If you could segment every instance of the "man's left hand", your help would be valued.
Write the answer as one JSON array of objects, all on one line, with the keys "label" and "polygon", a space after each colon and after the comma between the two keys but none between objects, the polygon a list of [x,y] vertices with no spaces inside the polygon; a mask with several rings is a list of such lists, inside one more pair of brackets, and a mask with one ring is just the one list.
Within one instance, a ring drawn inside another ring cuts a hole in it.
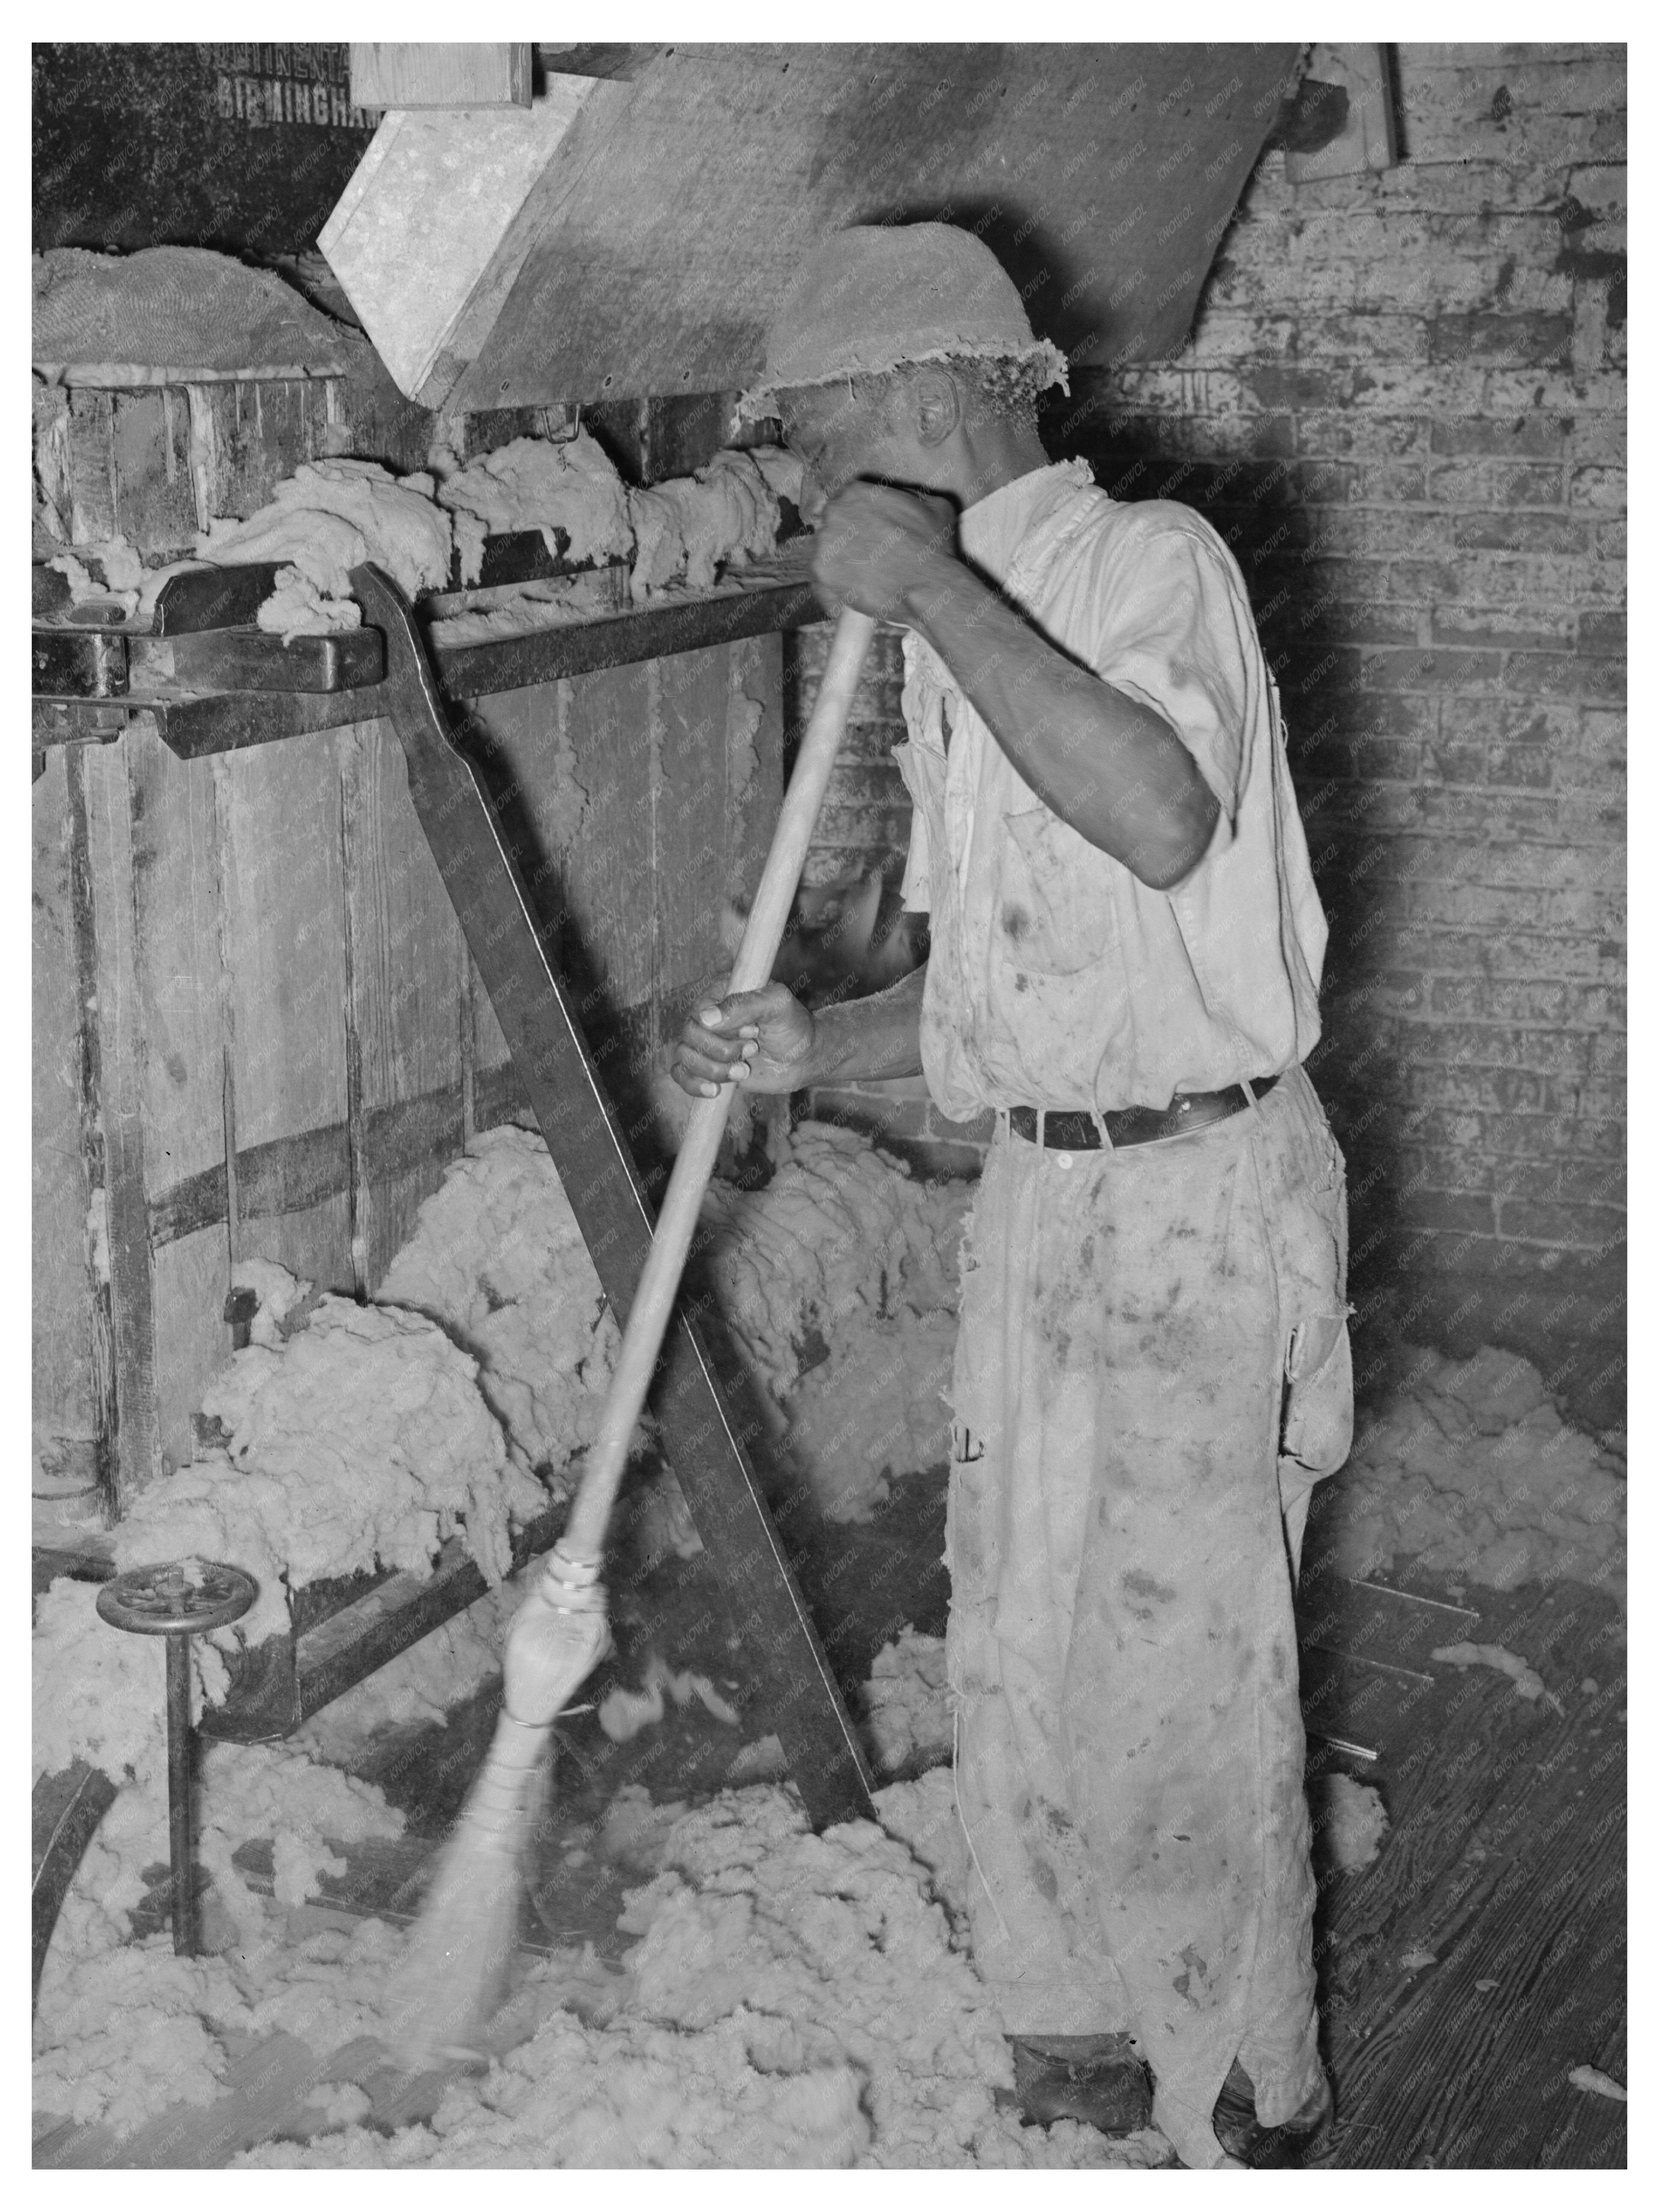
[{"label": "man's left hand", "polygon": [[813,559],[814,580],[837,603],[882,620],[906,621],[908,594],[915,587],[947,578],[958,565],[956,555],[957,509],[947,498],[905,492],[886,485],[855,479],[830,500],[818,529]]}]

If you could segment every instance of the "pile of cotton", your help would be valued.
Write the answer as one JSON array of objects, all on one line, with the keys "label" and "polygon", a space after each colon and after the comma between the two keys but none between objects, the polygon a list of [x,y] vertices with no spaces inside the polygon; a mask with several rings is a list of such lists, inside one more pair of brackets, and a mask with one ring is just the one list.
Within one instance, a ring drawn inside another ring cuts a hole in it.
[{"label": "pile of cotton", "polygon": [[1626,1487],[1621,1464],[1592,1438],[1565,1424],[1535,1367],[1517,1355],[1487,1346],[1462,1363],[1430,1350],[1402,1349],[1394,1381],[1374,1414],[1359,1421],[1351,1461],[1324,1496],[1305,1564],[1326,1561],[1347,1576],[1363,1577],[1404,1555],[1431,1572],[1501,1589],[1564,1576],[1623,1592],[1626,1554]]},{"label": "pile of cotton", "polygon": [[972,1186],[919,1181],[857,1132],[808,1121],[795,1128],[772,1180],[759,1191],[714,1187],[705,1205],[703,1273],[714,1297],[714,1315],[783,1417],[779,1447],[832,1520],[867,1519],[896,1476],[941,1464],[948,1456],[947,1395],[956,1337],[957,1261]]}]

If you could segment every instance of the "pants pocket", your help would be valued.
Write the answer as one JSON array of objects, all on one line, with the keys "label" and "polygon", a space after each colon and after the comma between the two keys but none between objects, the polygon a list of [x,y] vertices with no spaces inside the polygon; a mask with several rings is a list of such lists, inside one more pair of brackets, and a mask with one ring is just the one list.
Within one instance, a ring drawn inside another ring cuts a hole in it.
[{"label": "pants pocket", "polygon": [[1316,1316],[1299,1322],[1292,1331],[1286,1360],[1280,1453],[1316,1478],[1334,1473],[1348,1458],[1353,1438],[1353,1388],[1351,1344],[1346,1314]]}]

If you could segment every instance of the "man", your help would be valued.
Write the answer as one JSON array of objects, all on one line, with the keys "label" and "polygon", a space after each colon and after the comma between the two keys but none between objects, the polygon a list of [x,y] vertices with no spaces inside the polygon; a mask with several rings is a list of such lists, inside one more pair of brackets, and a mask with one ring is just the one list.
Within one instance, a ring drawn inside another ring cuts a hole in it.
[{"label": "man", "polygon": [[760,409],[776,412],[824,497],[814,572],[828,597],[906,626],[903,774],[915,804],[905,902],[930,915],[927,965],[882,995],[808,1015],[778,984],[702,1010],[677,1046],[675,1075],[694,1094],[736,1079],[763,1091],[921,1072],[945,1113],[997,1115],[965,1256],[953,1397],[948,1671],[958,1715],[957,1802],[978,1872],[972,1908],[974,1954],[1017,2043],[1132,2036],[1155,2081],[1153,2115],[1188,2166],[1244,2163],[1268,2130],[1306,2138],[1330,2113],[1317,2045],[1292,1583],[1311,1484],[1346,1456],[1352,1423],[1342,1163],[1301,1062],[1315,1042],[1325,931],[1289,779],[1276,701],[1236,563],[1203,520],[1173,502],[1114,503],[1080,463],[1048,463],[1033,404],[1064,363],[1033,336],[1013,285],[978,240],[944,224],[844,231],[803,266],[771,331]]}]

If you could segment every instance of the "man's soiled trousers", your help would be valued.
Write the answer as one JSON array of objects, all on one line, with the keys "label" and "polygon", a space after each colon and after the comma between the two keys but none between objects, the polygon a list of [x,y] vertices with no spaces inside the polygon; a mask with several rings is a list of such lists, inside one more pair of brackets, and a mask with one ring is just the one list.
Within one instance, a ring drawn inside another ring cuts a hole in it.
[{"label": "man's soiled trousers", "polygon": [[957,1801],[978,1870],[971,1887],[975,1956],[1014,2034],[1132,2032],[1155,2075],[1155,2118],[1189,2166],[1219,2162],[1209,2114],[1233,2059],[1243,2061],[1264,2124],[1285,2120],[1320,2085],[1311,1944],[1313,1900],[1291,1586],[1312,1483],[1345,1459],[1352,1437],[1352,1373],[1346,1318],[1346,1200],[1340,1156],[1308,1078],[1296,1069],[1252,1108],[1188,1139],[1071,1155],[1035,1146],[999,1123],[964,1250],[947,1547],[953,1588],[946,1659],[957,1713]]}]

